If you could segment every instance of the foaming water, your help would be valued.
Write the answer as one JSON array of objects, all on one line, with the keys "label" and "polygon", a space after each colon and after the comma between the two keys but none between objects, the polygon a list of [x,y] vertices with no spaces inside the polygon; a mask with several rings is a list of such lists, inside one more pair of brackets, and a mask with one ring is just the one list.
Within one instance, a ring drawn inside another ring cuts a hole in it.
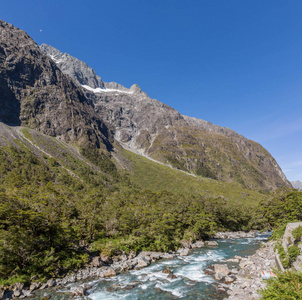
[{"label": "foaming water", "polygon": [[[140,299],[138,300],[154,299],[159,300],[182,299],[202,299],[207,300],[222,299],[226,296],[217,293],[216,288],[217,282],[210,276],[205,274],[204,270],[214,263],[220,262],[238,255],[243,256],[252,255],[260,246],[261,242],[268,237],[258,236],[254,238],[245,238],[233,240],[217,240],[220,246],[197,249],[192,250],[189,256],[179,256],[173,259],[169,259],[158,261],[140,270],[135,270],[124,273],[114,277],[96,280],[89,282],[92,287],[88,292],[90,294],[84,299],[103,300],[113,300],[118,299],[133,300]],[[161,272],[168,267],[177,278],[168,278],[169,275]],[[63,297],[59,298],[53,293],[51,299],[63,299]],[[229,265],[233,267],[234,263]]]}]

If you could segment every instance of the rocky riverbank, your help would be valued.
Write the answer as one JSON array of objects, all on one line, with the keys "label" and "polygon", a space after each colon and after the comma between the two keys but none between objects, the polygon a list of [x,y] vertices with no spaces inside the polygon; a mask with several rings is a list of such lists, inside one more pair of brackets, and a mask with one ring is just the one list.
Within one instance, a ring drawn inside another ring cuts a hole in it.
[{"label": "rocky riverbank", "polygon": [[[26,285],[22,283],[17,283],[6,289],[0,287],[0,299],[10,299],[17,298],[22,299],[34,296],[36,290],[43,290],[48,288],[57,289],[61,288],[69,284],[95,278],[103,278],[115,276],[123,272],[130,270],[138,270],[147,266],[160,259],[171,259],[178,255],[181,256],[185,256],[189,255],[191,249],[200,248],[206,246],[218,246],[217,241],[205,241],[207,242],[199,241],[193,243],[189,241],[182,241],[182,247],[176,251],[168,253],[154,252],[149,252],[143,251],[138,254],[131,252],[128,255],[124,253],[123,254],[110,257],[102,255],[93,257],[89,265],[85,268],[75,271],[68,275],[62,278],[52,279],[48,280],[46,283],[34,282],[29,285]],[[70,291],[70,296],[85,296],[90,287],[89,284],[84,284]]]},{"label": "rocky riverbank", "polygon": [[[51,279],[46,282],[46,283],[34,282],[27,286],[23,284],[19,283],[12,286],[8,289],[3,289],[0,292],[0,299],[8,299],[17,298],[22,299],[28,297],[34,296],[37,290],[42,290],[50,288],[55,290],[65,287],[69,284],[95,278],[103,278],[115,276],[123,272],[130,270],[138,270],[147,266],[160,259],[172,259],[176,256],[185,256],[189,255],[191,250],[197,248],[201,248],[205,246],[212,247],[218,246],[218,244],[215,240],[209,241],[198,241],[193,243],[187,240],[183,240],[181,248],[174,252],[167,253],[151,252],[146,252],[144,251],[137,254],[132,252],[127,255],[123,253],[113,257],[108,257],[103,255],[93,257],[89,265],[82,269],[73,272],[63,278]],[[232,232],[224,233],[218,232],[214,238],[217,239],[234,239],[250,237],[255,237],[255,233],[251,232],[247,233],[243,232]],[[75,288],[70,289],[68,293],[72,296],[85,296],[91,285],[83,283]],[[231,282],[229,278],[229,283]]]},{"label": "rocky riverbank", "polygon": [[[214,264],[205,272],[215,277],[213,278],[221,283],[217,287],[218,292],[223,293],[227,292],[228,296],[224,299],[233,300],[238,300],[242,299],[247,300],[256,300],[261,298],[259,291],[265,287],[265,281],[263,278],[263,273],[271,272],[276,266],[274,249],[274,242],[269,242],[262,244],[262,246],[254,255],[243,258],[239,256],[235,256],[233,259],[229,259],[218,264]],[[235,263],[239,264],[239,268],[229,268],[227,263]]]}]

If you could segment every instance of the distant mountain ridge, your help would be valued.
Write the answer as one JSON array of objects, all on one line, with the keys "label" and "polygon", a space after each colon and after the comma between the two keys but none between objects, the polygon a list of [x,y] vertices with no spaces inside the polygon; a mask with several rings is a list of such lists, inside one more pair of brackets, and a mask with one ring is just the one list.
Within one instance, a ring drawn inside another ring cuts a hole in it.
[{"label": "distant mountain ridge", "polygon": [[[99,78],[91,68],[79,60],[61,52],[50,46],[43,44],[41,48],[50,58],[56,53],[55,58],[60,69],[70,76],[82,86],[87,98],[94,103],[95,110],[98,114],[110,127],[114,133],[115,139],[130,150],[173,167],[195,174],[225,181],[237,181],[250,188],[269,190],[278,188],[282,186],[291,186],[277,163],[261,145],[247,139],[230,129],[214,125],[206,121],[182,115],[174,109],[157,100],[151,98],[136,85],[128,89],[116,83],[106,83]],[[95,82],[100,82],[99,86],[95,86]],[[84,73],[85,80],[78,80],[82,78]]]},{"label": "distant mountain ridge", "polygon": [[297,189],[300,190],[302,190],[302,182],[298,180],[294,181],[291,181],[292,186]]}]

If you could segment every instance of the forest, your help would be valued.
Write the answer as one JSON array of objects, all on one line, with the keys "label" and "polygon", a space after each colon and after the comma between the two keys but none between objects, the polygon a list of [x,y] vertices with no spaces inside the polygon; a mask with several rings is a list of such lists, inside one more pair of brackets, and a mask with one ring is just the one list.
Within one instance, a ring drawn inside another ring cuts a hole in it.
[{"label": "forest", "polygon": [[178,249],[181,240],[197,240],[210,238],[216,231],[231,230],[231,231],[256,229],[261,230],[279,227],[289,221],[302,220],[302,193],[295,190],[282,189],[267,195],[252,209],[245,203],[236,202],[222,196],[212,197],[175,193],[163,190],[157,192],[141,188],[130,180],[131,175],[125,171],[118,170],[108,155],[96,149],[81,149],[81,154],[100,168],[103,176],[79,162],[77,172],[70,174],[56,159],[46,156],[40,157],[25,149],[18,149],[12,146],[3,146],[0,151],[0,285],[8,285],[18,282],[29,282],[32,278],[42,281],[52,277],[59,277],[88,263],[93,254],[114,255],[123,252],[146,250],[167,251]]}]

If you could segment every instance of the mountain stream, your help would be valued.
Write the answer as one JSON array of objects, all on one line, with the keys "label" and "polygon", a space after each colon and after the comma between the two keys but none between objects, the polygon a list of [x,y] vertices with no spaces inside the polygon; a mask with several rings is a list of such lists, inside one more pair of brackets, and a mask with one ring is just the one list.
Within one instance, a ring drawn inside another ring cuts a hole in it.
[{"label": "mountain stream", "polygon": [[[142,269],[126,272],[114,277],[91,280],[87,282],[93,287],[88,290],[88,295],[84,299],[101,300],[114,300],[118,299],[129,300],[141,300],[154,299],[158,300],[187,299],[199,299],[208,300],[225,298],[227,295],[218,293],[216,288],[219,283],[213,279],[213,277],[205,274],[204,270],[214,263],[220,263],[227,259],[233,258],[235,255],[242,256],[246,256],[254,254],[256,250],[260,248],[261,243],[267,239],[267,235],[259,235],[253,238],[227,239],[221,239],[217,240],[219,246],[213,247],[206,247],[192,250],[188,256],[178,256],[172,259],[160,260]],[[68,299],[68,292],[81,283],[73,283],[55,292],[44,291],[35,299],[41,299],[46,296],[46,299]],[[177,278],[172,279],[166,277],[169,275],[162,272],[165,268],[169,268]],[[237,263],[228,263],[228,267],[238,267]]]}]

